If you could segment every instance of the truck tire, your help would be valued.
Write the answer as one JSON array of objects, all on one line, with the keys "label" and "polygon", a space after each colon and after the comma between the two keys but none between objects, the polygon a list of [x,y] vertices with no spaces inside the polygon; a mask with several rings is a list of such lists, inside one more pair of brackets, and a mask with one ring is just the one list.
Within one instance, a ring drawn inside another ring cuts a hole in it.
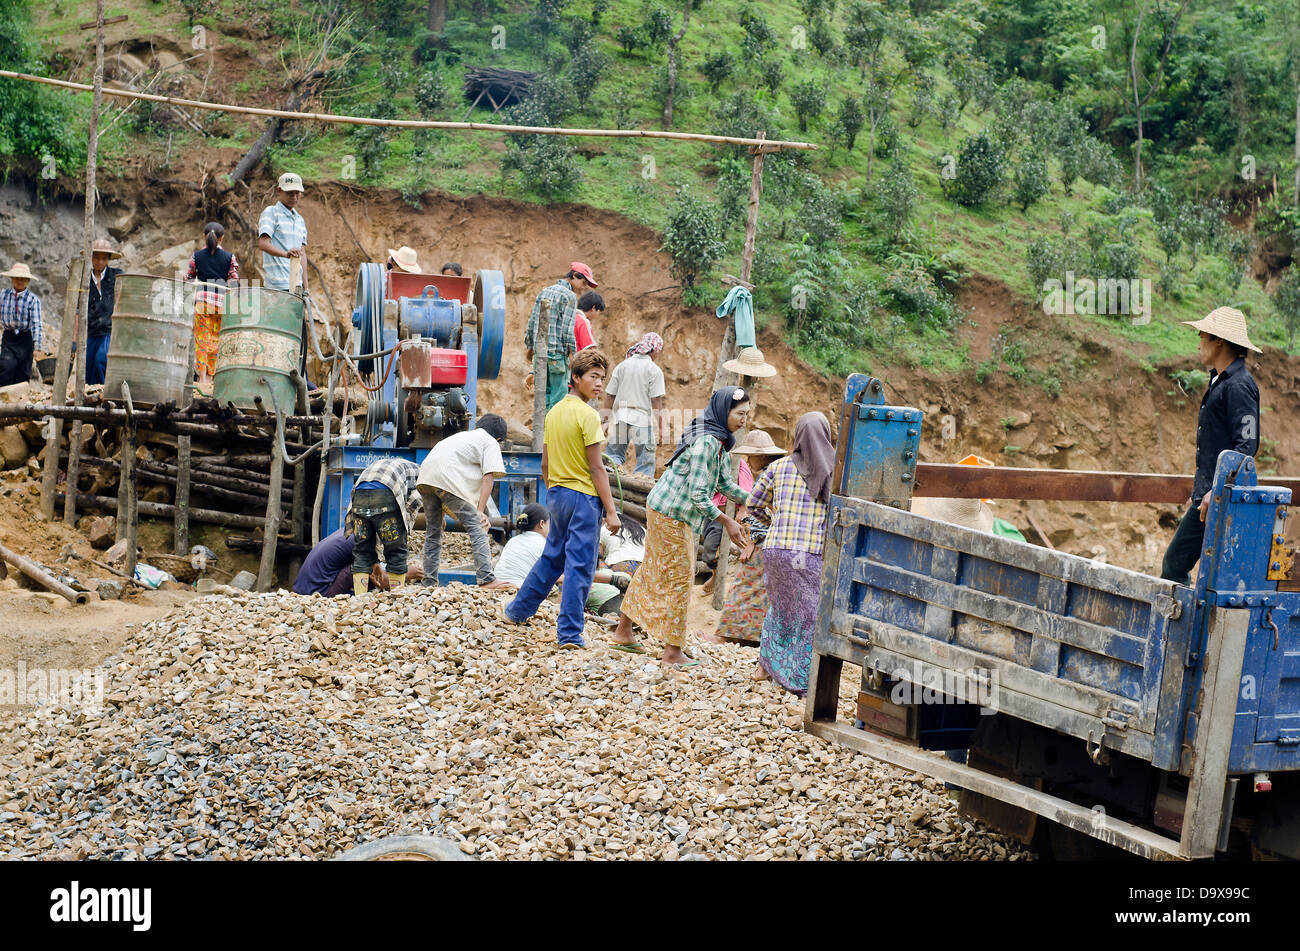
[{"label": "truck tire", "polygon": [[463,853],[456,842],[449,838],[425,835],[392,836],[360,844],[346,851],[334,860],[340,861],[470,861],[471,857]]}]

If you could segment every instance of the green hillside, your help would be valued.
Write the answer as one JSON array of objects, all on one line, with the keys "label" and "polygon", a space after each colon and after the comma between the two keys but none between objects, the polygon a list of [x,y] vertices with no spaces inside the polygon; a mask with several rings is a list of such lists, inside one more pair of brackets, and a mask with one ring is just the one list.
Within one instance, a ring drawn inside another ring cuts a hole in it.
[{"label": "green hillside", "polygon": [[[816,365],[837,372],[902,361],[952,371],[970,360],[952,332],[964,320],[951,295],[965,275],[984,274],[1033,302],[1045,280],[1094,277],[1148,282],[1154,296],[1147,325],[1129,315],[1059,316],[1062,321],[1095,321],[1141,345],[1152,363],[1187,350],[1177,324],[1227,302],[1243,308],[1262,344],[1286,347],[1300,317],[1300,276],[1288,263],[1300,226],[1292,186],[1300,27],[1294,2],[1159,4],[1149,9],[1130,64],[1137,13],[1119,0],[1084,0],[1065,6],[1032,0],[803,0],[799,3],[693,1],[680,43],[671,129],[810,141],[818,150],[767,155],[754,275],[758,319],[781,324],[799,352]],[[669,43],[683,26],[684,0],[541,0],[531,3],[449,2],[444,30],[429,31],[430,3],[238,0],[223,5],[129,0],[108,5],[188,41],[191,21],[245,50],[277,48],[290,71],[330,34],[317,109],[372,116],[551,124],[590,128],[662,128]],[[398,189],[414,206],[428,189],[581,203],[618,212],[663,232],[705,267],[685,301],[712,306],[726,293],[719,275],[739,272],[751,160],[743,149],[661,140],[508,136],[479,132],[376,130],[303,123],[289,128],[267,155],[269,168]],[[103,146],[109,153],[204,144],[247,149],[261,126],[204,115],[205,133],[163,126],[141,112],[111,129]],[[538,72],[532,99],[493,118],[489,107],[470,110],[461,93],[467,69],[486,66]],[[57,2],[30,6],[50,74],[74,68],[57,50],[87,5]],[[236,87],[242,103],[277,105],[279,77],[250,72]],[[1246,272],[1262,245],[1281,280],[1276,302]],[[11,126],[0,130],[0,152],[22,157],[45,134]],[[33,103],[48,112],[74,102],[72,149],[89,100],[41,92]],[[1025,342],[982,372],[1024,375]],[[1142,183],[1137,183],[1133,73],[1143,105]],[[40,66],[41,48],[0,43],[0,58]],[[1071,367],[1057,367],[1028,377],[1054,394]],[[20,16],[26,4],[0,0],[0,11]]]}]

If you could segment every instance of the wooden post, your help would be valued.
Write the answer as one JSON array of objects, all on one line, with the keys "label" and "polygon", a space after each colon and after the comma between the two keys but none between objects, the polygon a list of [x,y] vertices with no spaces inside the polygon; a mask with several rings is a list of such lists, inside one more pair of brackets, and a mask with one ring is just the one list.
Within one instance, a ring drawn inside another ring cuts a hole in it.
[{"label": "wooden post", "polygon": [[175,495],[175,518],[174,522],[175,532],[174,553],[179,556],[187,555],[190,549],[189,538],[189,506],[191,463],[191,436],[177,436],[177,481]]},{"label": "wooden post", "polygon": [[123,380],[122,392],[128,415],[126,424],[123,429],[123,437],[119,475],[119,495],[117,525],[117,538],[126,540],[127,548],[125,570],[129,576],[134,577],[137,561],[138,516],[137,504],[135,452],[136,448],[136,427],[129,385]]},{"label": "wooden post", "polygon": [[[759,145],[754,152],[745,239],[742,254],[742,281],[748,284],[751,279],[752,266],[755,250],[756,227],[761,193],[764,155],[763,147]],[[728,383],[732,374],[724,369],[723,364],[734,359],[737,353],[736,343],[735,322],[733,318],[728,320],[716,367],[712,390],[716,391]],[[761,142],[765,137],[765,132],[760,131],[756,136]]]},{"label": "wooden post", "polygon": [[[92,112],[89,123],[87,169],[84,224],[83,285],[86,304],[77,334],[78,344],[77,360],[73,363],[75,406],[84,406],[84,396],[87,358],[89,283],[92,278],[91,250],[94,234],[98,132],[98,121],[103,99],[104,45],[104,0],[96,0],[96,53],[93,89]],[[76,503],[82,423],[74,420],[70,433],[67,491],[65,496],[64,521],[72,526],[76,521]]]},{"label": "wooden post", "polygon": [[256,585],[256,591],[270,590],[281,518],[281,495],[284,467],[284,456],[280,449],[283,436],[283,416],[277,416],[276,435],[273,447],[271,467],[271,482],[266,511],[262,555]]},{"label": "wooden post", "polygon": [[534,335],[533,380],[534,395],[533,404],[533,434],[532,447],[534,452],[541,452],[544,445],[544,431],[548,382],[549,317],[551,302],[543,299],[540,303],[540,312],[538,324]]},{"label": "wooden post", "polygon": [[[79,290],[83,280],[84,260],[76,259],[70,263],[64,304],[51,403],[55,406],[65,405],[67,401],[66,393],[72,355],[72,345],[77,333],[77,307]],[[41,517],[48,522],[54,517],[59,457],[58,447],[63,433],[63,419],[59,417],[47,417],[47,449],[43,467],[40,504]]]}]

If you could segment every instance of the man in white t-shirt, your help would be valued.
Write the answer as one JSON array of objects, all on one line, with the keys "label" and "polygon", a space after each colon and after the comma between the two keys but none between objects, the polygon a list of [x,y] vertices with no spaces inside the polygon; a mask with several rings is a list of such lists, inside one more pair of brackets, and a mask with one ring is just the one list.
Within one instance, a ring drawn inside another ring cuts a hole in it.
[{"label": "man in white t-shirt", "polygon": [[496,476],[505,475],[501,446],[507,437],[507,425],[499,415],[487,414],[480,418],[475,429],[453,435],[442,440],[429,452],[420,468],[417,487],[423,500],[426,517],[426,537],[423,552],[424,586],[437,586],[444,525],[444,512],[452,516],[470,535],[478,585],[491,588],[504,587],[495,580],[487,531],[490,525],[486,511]]},{"label": "man in white t-shirt", "polygon": [[635,474],[653,479],[655,472],[655,452],[663,420],[662,409],[665,392],[665,381],[662,369],[654,362],[653,355],[663,349],[663,340],[656,332],[645,333],[638,343],[627,351],[627,358],[615,368],[605,389],[605,410],[614,410],[611,419],[606,452],[616,465],[623,465],[630,445],[636,452]]}]

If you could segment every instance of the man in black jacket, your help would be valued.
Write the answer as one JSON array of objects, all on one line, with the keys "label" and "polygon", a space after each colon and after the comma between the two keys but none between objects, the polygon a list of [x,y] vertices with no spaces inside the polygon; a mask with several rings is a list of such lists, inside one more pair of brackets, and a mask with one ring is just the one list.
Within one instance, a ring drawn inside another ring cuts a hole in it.
[{"label": "man in black jacket", "polygon": [[1249,341],[1244,315],[1236,309],[1221,306],[1201,320],[1183,322],[1201,332],[1197,355],[1210,373],[1209,383],[1201,402],[1198,420],[1194,487],[1188,506],[1164,556],[1161,577],[1182,584],[1190,584],[1190,573],[1200,557],[1208,508],[1218,456],[1223,450],[1234,450],[1253,457],[1258,452],[1260,437],[1259,423],[1260,417],[1259,388],[1245,364],[1246,351],[1263,352]]},{"label": "man in black jacket", "polygon": [[86,377],[86,384],[101,384],[105,382],[106,367],[115,301],[115,278],[122,270],[108,266],[109,259],[121,257],[107,239],[96,239],[92,245],[92,263],[88,311]]}]

